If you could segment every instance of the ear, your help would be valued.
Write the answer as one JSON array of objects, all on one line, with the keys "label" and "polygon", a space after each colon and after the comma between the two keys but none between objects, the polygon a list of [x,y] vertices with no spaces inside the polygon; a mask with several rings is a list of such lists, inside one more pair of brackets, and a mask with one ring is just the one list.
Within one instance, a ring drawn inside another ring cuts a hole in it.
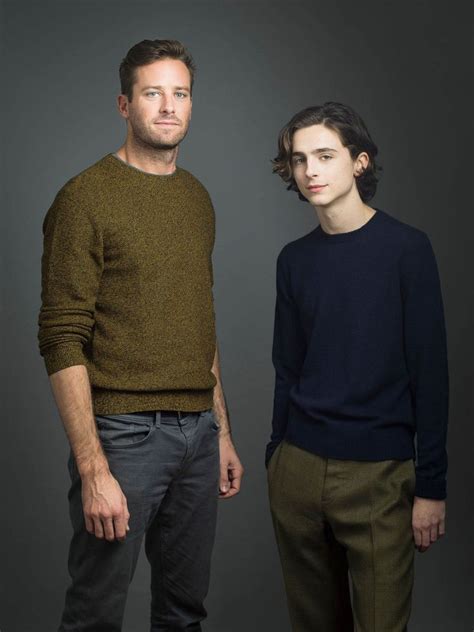
[{"label": "ear", "polygon": [[117,104],[118,110],[120,114],[124,119],[128,119],[129,117],[129,103],[128,98],[126,95],[120,94],[117,98]]},{"label": "ear", "polygon": [[367,168],[370,162],[370,158],[366,152],[361,152],[357,157],[354,162],[354,176],[357,177],[361,175]]}]

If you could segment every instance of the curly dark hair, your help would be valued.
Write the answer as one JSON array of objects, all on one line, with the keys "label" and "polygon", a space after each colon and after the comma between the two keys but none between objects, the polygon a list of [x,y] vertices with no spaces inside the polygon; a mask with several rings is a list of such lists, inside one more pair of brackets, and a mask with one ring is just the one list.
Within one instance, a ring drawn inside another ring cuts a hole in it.
[{"label": "curly dark hair", "polygon": [[128,52],[126,56],[122,61],[119,70],[121,89],[121,93],[127,96],[128,100],[132,102],[133,88],[135,80],[135,69],[161,59],[174,59],[182,61],[186,66],[190,74],[191,84],[191,94],[193,86],[196,67],[192,57],[183,45],[178,40],[144,40],[134,45]]},{"label": "curly dark hair", "polygon": [[337,133],[343,145],[349,150],[351,156],[354,160],[361,152],[366,152],[369,157],[369,163],[367,167],[356,179],[356,183],[361,199],[366,203],[375,195],[378,179],[376,173],[382,170],[376,163],[375,158],[378,152],[377,147],[373,141],[363,120],[351,107],[337,102],[327,102],[320,106],[312,106],[304,109],[296,114],[280,131],[278,142],[278,155],[272,161],[273,165],[273,172],[278,174],[288,184],[287,189],[297,192],[300,200],[308,201],[300,192],[293,176],[291,161],[293,137],[296,131],[314,125],[321,124]]}]

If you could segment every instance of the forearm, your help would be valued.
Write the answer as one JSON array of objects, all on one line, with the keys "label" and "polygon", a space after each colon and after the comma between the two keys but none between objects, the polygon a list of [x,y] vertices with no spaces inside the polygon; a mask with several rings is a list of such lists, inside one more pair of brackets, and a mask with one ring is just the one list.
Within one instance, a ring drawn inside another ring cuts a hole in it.
[{"label": "forearm", "polygon": [[75,365],[53,373],[50,377],[51,386],[58,410],[75,457],[80,476],[92,475],[101,472],[108,473],[109,469],[107,460],[104,454],[97,432],[93,410],[89,377],[86,367],[82,365]]},{"label": "forearm", "polygon": [[401,261],[403,312],[403,324],[406,364],[409,376],[417,434],[417,478],[415,496],[442,500],[446,494],[446,485],[445,481],[447,466],[446,442],[449,402],[449,385],[446,331],[440,281],[434,253],[427,237],[423,236],[418,244],[405,254]]},{"label": "forearm", "polygon": [[213,409],[218,423],[220,427],[220,437],[229,436],[231,435],[231,431],[229,417],[223,389],[221,377],[219,355],[217,343],[216,342],[216,347],[212,370],[213,373],[216,379],[216,383],[213,394]]}]

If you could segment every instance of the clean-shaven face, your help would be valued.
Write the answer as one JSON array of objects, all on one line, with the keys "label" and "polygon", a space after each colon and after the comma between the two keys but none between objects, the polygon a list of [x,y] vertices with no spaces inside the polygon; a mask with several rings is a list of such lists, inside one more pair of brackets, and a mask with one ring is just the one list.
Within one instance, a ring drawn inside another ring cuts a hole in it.
[{"label": "clean-shaven face", "polygon": [[357,160],[353,160],[348,149],[343,145],[337,133],[321,124],[317,124],[296,131],[293,136],[291,162],[294,178],[301,194],[314,206],[325,207],[352,194],[357,189],[355,175],[362,166]]},{"label": "clean-shaven face", "polygon": [[166,58],[135,69],[135,82],[133,86],[133,97],[131,102],[127,100],[126,117],[136,141],[151,148],[162,150],[172,149],[178,145],[186,135],[191,117],[192,104],[190,80],[190,74],[186,66],[182,61]]}]

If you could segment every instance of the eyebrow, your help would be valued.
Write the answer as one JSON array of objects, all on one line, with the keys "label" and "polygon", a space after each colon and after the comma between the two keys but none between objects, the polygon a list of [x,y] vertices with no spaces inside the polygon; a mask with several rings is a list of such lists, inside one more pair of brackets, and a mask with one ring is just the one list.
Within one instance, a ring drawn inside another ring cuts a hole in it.
[{"label": "eyebrow", "polygon": [[[142,91],[148,90],[151,89],[163,89],[163,86],[157,85],[150,85],[152,86],[147,86],[142,89]],[[174,88],[172,89],[179,90],[185,90],[189,92],[190,92],[190,88],[186,86],[174,86]]]},{"label": "eyebrow", "polygon": [[[337,153],[337,149],[331,148],[325,147],[327,148],[319,148],[314,150],[309,153],[313,155],[323,153],[332,152]],[[291,157],[298,156],[304,156],[307,155],[303,152],[292,152]]]}]

